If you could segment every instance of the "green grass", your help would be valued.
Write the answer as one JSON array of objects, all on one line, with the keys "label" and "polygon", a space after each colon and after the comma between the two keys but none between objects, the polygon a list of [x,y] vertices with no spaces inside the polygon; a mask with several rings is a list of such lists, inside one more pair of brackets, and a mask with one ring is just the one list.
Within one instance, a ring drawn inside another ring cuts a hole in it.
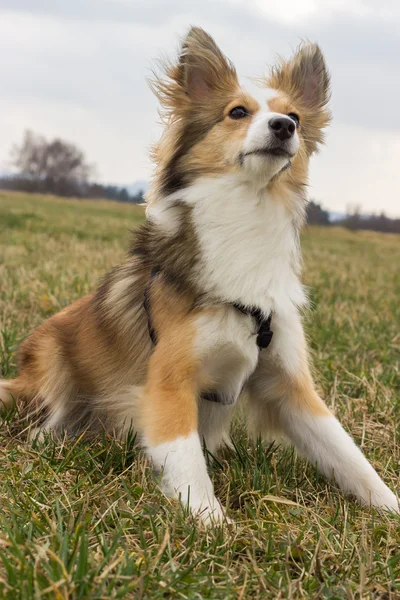
[{"label": "green grass", "polygon": [[[357,507],[289,448],[250,443],[238,421],[233,428],[234,450],[226,450],[210,467],[216,491],[236,524],[233,528],[199,529],[182,508],[162,497],[148,463],[131,439],[124,446],[111,439],[27,442],[14,414],[0,423],[0,598],[20,599],[133,598],[156,599],[347,598],[400,599],[400,518]],[[400,340],[400,237],[315,227],[304,233],[305,281],[310,287],[312,306],[307,321],[319,387],[333,409],[392,489],[399,490],[400,434],[399,360]],[[15,354],[19,341],[43,319],[94,288],[104,272],[122,259],[129,240],[128,232],[141,220],[144,209],[103,202],[71,201],[0,192],[0,375],[11,378],[16,372]]]}]

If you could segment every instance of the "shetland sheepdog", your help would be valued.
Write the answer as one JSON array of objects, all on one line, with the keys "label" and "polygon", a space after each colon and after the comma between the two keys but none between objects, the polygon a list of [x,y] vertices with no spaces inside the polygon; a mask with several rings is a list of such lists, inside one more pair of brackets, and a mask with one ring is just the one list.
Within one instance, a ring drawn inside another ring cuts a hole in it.
[{"label": "shetland sheepdog", "polygon": [[203,446],[213,453],[229,439],[230,424],[236,407],[242,403],[250,431],[257,436],[284,436],[328,478],[333,478],[344,492],[355,495],[361,503],[398,512],[397,497],[390,491],[320,397],[313,383],[301,316],[307,297],[300,281],[301,257],[299,233],[304,221],[309,160],[323,140],[323,131],[329,122],[330,78],[319,46],[304,42],[289,61],[281,60],[266,77],[242,84],[233,66],[206,31],[192,27],[182,44],[179,56],[151,85],[161,104],[164,120],[164,131],[154,150],[155,173],[147,200],[147,219],[135,236],[127,260],[106,275],[98,289],[45,321],[22,343],[19,354],[19,375],[13,380],[0,382],[0,399],[6,407],[16,401],[36,415],[40,430],[73,433],[104,428],[123,437],[133,426],[156,469],[162,470],[161,485],[166,495],[178,498],[205,521],[218,522],[225,518],[208,473]]}]

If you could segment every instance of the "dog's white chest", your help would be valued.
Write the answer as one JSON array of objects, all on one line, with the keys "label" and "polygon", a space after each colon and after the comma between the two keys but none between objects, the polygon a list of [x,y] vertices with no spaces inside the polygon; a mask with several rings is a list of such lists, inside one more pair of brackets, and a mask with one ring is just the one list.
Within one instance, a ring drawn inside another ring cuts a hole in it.
[{"label": "dog's white chest", "polygon": [[283,204],[272,200],[268,196],[260,197],[226,178],[222,180],[207,180],[196,185],[190,192],[189,202],[193,205],[193,222],[201,251],[201,256],[197,276],[201,287],[224,300],[259,307],[268,315],[271,311],[284,313],[305,302],[304,292],[297,276],[300,259],[300,252],[297,233],[293,223],[293,216],[288,214]]},{"label": "dog's white chest", "polygon": [[258,362],[259,350],[257,343],[257,328],[254,318],[244,315],[233,306],[222,306],[207,313],[200,317],[196,323],[197,331],[195,346],[195,354],[199,359],[201,367],[200,384],[203,398],[225,404],[233,404],[240,394],[244,385],[249,377],[254,371]]}]

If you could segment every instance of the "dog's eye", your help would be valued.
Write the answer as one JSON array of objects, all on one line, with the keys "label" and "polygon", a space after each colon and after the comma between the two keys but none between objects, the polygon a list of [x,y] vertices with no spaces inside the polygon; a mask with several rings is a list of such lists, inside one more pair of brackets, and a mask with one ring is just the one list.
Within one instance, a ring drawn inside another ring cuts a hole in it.
[{"label": "dog's eye", "polygon": [[300,120],[299,116],[295,113],[288,113],[288,115],[287,116],[293,120],[295,123],[297,128],[298,124],[299,126]]},{"label": "dog's eye", "polygon": [[249,114],[246,109],[242,106],[237,106],[232,109],[229,113],[230,118],[235,119],[240,119],[245,117]]}]

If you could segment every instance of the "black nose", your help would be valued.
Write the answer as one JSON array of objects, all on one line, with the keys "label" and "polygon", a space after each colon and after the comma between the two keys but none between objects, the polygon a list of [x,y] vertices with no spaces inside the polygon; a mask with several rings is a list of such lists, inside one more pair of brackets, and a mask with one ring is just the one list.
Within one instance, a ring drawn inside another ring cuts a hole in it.
[{"label": "black nose", "polygon": [[275,135],[279,140],[284,141],[291,138],[294,133],[296,128],[295,124],[293,120],[287,117],[273,117],[269,122],[269,126],[272,130]]}]

